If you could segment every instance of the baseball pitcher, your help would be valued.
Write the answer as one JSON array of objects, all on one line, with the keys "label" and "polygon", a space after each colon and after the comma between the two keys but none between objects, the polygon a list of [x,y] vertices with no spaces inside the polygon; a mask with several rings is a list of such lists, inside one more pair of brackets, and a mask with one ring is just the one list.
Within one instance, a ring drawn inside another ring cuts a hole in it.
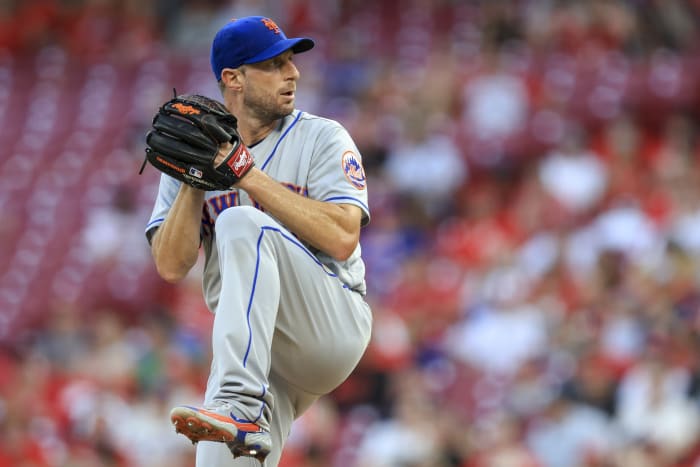
[{"label": "baseball pitcher", "polygon": [[292,424],[317,398],[332,391],[349,376],[365,351],[370,337],[372,313],[365,299],[365,270],[359,242],[360,230],[370,219],[366,182],[361,156],[349,134],[339,123],[295,109],[295,92],[300,74],[292,59],[315,46],[310,38],[289,38],[270,18],[255,16],[232,20],[217,33],[211,47],[211,65],[223,96],[223,103],[198,95],[175,96],[157,111],[147,137],[146,159],[162,173],[156,202],[146,229],[158,273],[171,283],[182,279],[197,261],[200,247],[205,253],[203,291],[207,305],[215,315],[212,334],[213,360],[202,407],[179,406],[170,411],[175,429],[197,444],[197,467],[276,466]]}]

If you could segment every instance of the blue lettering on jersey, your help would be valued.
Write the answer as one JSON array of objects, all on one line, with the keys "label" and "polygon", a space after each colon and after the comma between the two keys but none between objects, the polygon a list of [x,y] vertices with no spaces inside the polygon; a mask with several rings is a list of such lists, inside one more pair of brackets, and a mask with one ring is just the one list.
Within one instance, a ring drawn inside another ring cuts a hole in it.
[{"label": "blue lettering on jersey", "polygon": [[220,214],[224,210],[230,207],[239,205],[239,197],[237,191],[231,191],[220,195],[208,198],[207,202],[211,207],[216,215]]},{"label": "blue lettering on jersey", "polygon": [[[240,205],[240,198],[237,191],[232,191],[208,198],[205,201],[202,212],[202,231],[204,235],[211,236],[217,218],[220,213],[228,208]],[[296,193],[306,197],[308,196],[308,188],[298,186],[292,183],[280,183],[285,187]],[[264,212],[265,210],[261,205],[251,198],[251,201],[254,207]]]},{"label": "blue lettering on jersey", "polygon": [[240,205],[238,191],[231,191],[218,195],[207,198],[203,206],[202,217],[202,230],[204,234],[208,236],[211,235],[216,219],[221,212],[227,208]]}]

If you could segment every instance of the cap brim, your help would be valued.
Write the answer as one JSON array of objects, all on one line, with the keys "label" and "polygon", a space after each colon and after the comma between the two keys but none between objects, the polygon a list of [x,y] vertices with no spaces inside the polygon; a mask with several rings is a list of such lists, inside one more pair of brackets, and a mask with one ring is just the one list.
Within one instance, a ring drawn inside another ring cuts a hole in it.
[{"label": "cap brim", "polygon": [[305,52],[313,48],[315,44],[313,40],[309,38],[292,38],[290,39],[285,39],[277,42],[267,49],[245,61],[244,64],[252,64],[264,61],[274,57],[290,49],[295,53],[300,53]]}]

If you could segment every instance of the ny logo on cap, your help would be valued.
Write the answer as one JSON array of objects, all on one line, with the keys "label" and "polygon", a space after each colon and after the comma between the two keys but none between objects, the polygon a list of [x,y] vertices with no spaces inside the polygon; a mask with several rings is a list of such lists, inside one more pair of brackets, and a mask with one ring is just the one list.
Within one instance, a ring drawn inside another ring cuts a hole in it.
[{"label": "ny logo on cap", "polygon": [[280,29],[274,21],[268,18],[264,18],[261,20],[265,26],[276,34],[280,34]]}]

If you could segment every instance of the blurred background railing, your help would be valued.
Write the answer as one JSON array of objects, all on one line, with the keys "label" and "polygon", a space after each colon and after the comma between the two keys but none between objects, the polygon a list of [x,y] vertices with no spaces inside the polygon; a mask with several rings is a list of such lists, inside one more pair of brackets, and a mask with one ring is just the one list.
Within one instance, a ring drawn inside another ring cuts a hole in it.
[{"label": "blurred background railing", "polygon": [[145,132],[158,105],[176,90],[218,96],[208,61],[208,46],[215,31],[231,17],[262,13],[275,19],[289,34],[315,37],[316,49],[295,59],[301,71],[297,106],[343,122],[358,143],[368,172],[372,221],[362,235],[369,291],[375,314],[374,340],[355,374],[296,422],[281,466],[356,467],[579,467],[696,467],[700,465],[700,151],[700,2],[694,0],[490,1],[420,0],[287,0],[280,2],[253,0],[3,0],[0,7],[0,467],[147,466],[193,466],[193,449],[172,431],[166,418],[171,405],[199,401],[208,374],[210,317],[201,298],[199,268],[178,286],[167,285],[156,276],[143,232],[156,191],[158,175],[150,166],[139,176]]}]

